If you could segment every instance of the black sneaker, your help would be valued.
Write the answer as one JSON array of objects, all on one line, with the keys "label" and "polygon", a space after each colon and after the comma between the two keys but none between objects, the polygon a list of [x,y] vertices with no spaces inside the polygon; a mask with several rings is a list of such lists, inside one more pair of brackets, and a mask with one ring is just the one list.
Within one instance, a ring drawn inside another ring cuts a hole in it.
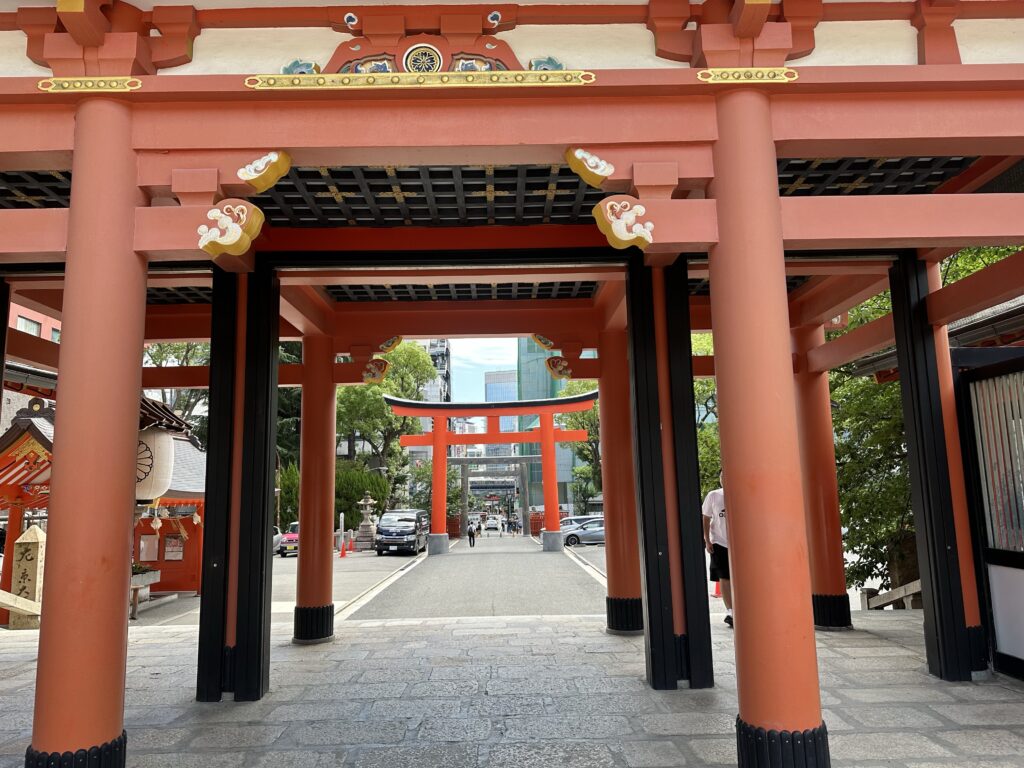
[{"label": "black sneaker", "polygon": [[724,619],[725,623],[732,628],[734,626],[734,622],[733,617],[732,615],[727,614]]}]

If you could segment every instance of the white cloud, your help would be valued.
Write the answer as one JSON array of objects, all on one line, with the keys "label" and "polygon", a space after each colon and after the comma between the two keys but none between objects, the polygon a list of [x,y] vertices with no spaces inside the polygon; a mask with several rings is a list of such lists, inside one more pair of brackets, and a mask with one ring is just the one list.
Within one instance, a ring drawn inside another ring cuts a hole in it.
[{"label": "white cloud", "polygon": [[450,339],[452,367],[462,369],[506,370],[515,368],[517,361],[517,348],[518,340],[514,338],[471,338],[467,339]]}]

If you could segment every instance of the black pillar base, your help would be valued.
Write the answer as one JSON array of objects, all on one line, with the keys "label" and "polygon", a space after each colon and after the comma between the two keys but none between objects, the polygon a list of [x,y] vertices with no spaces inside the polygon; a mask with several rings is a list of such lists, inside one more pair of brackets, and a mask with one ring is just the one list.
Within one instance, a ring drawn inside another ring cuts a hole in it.
[{"label": "black pillar base", "polygon": [[29,746],[26,751],[25,764],[26,768],[47,768],[51,766],[87,766],[91,768],[124,768],[126,764],[126,749],[127,737],[124,730],[121,735],[109,742],[87,749],[80,749],[75,752],[53,753],[38,752]]},{"label": "black pillar base", "polygon": [[738,768],[831,768],[827,729],[824,723],[816,728],[803,731],[770,731],[747,724],[737,716]]},{"label": "black pillar base", "polygon": [[968,626],[967,630],[971,651],[971,672],[987,672],[989,669],[989,649],[986,631],[983,626]]},{"label": "black pillar base", "polygon": [[675,648],[678,680],[690,680],[689,661],[689,642],[687,634],[675,635]]},{"label": "black pillar base", "polygon": [[848,595],[823,595],[813,594],[812,598],[814,623],[816,627],[834,629],[840,628],[845,629],[852,628],[851,612]]},{"label": "black pillar base", "polygon": [[611,632],[629,633],[642,632],[644,628],[643,621],[643,607],[641,598],[620,598],[606,597],[607,629]]},{"label": "black pillar base", "polygon": [[325,606],[313,607],[296,606],[294,613],[294,624],[293,641],[297,643],[304,643],[309,644],[329,641],[334,635],[334,605],[330,604]]}]

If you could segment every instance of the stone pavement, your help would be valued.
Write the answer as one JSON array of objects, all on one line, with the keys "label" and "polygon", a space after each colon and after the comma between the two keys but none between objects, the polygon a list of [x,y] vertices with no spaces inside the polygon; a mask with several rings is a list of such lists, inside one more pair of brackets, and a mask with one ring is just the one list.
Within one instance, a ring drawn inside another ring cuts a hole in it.
[{"label": "stone pavement", "polygon": [[[415,768],[577,768],[735,765],[736,682],[729,629],[713,626],[718,688],[711,690],[654,692],[643,683],[643,638],[606,635],[600,617],[511,617],[341,621],[334,644],[292,646],[290,624],[273,625],[272,692],[262,703],[194,703],[195,627],[132,627],[130,634],[126,709],[130,766],[170,768],[256,766]],[[835,765],[862,768],[1021,768],[1024,764],[1024,685],[1000,677],[984,683],[944,684],[924,672],[920,611],[856,615],[857,632],[818,633],[824,701]],[[29,736],[36,632],[0,632],[0,766],[21,766]]]}]

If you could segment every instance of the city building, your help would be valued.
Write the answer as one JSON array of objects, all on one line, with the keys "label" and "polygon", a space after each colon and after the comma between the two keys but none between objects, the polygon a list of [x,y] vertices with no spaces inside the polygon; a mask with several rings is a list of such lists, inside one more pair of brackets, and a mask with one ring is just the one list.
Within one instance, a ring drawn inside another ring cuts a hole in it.
[{"label": "city building", "polygon": [[[518,338],[517,359],[518,400],[536,400],[556,397],[564,386],[565,381],[553,378],[546,366],[546,360],[557,353],[543,348],[530,337]],[[556,450],[559,504],[569,505],[572,501],[571,485],[573,480],[572,469],[575,464],[575,456],[567,446],[559,444]],[[528,485],[526,489],[528,505],[539,507],[543,506],[542,471],[539,463],[535,462],[528,465]],[[530,431],[538,428],[537,416],[518,417],[520,431]],[[523,455],[539,454],[539,444],[525,444],[520,446]]]},{"label": "city building", "polygon": [[[451,402],[451,354],[450,345],[447,339],[417,339],[413,340],[426,350],[429,355],[437,373],[436,377],[422,388],[422,400],[430,402]],[[432,456],[432,447],[428,446],[412,447],[406,449],[411,461],[415,462],[429,461]],[[428,432],[432,429],[431,419],[426,418],[420,418],[423,431]]]},{"label": "city building", "polygon": [[[499,371],[488,371],[484,373],[485,402],[505,402],[517,400],[517,369]],[[485,449],[485,455],[489,457],[511,456],[515,454],[515,446],[511,444],[486,444]],[[516,431],[518,419],[514,416],[503,416],[499,418],[500,432]],[[493,465],[493,469],[502,471],[507,470],[509,465]]]}]

